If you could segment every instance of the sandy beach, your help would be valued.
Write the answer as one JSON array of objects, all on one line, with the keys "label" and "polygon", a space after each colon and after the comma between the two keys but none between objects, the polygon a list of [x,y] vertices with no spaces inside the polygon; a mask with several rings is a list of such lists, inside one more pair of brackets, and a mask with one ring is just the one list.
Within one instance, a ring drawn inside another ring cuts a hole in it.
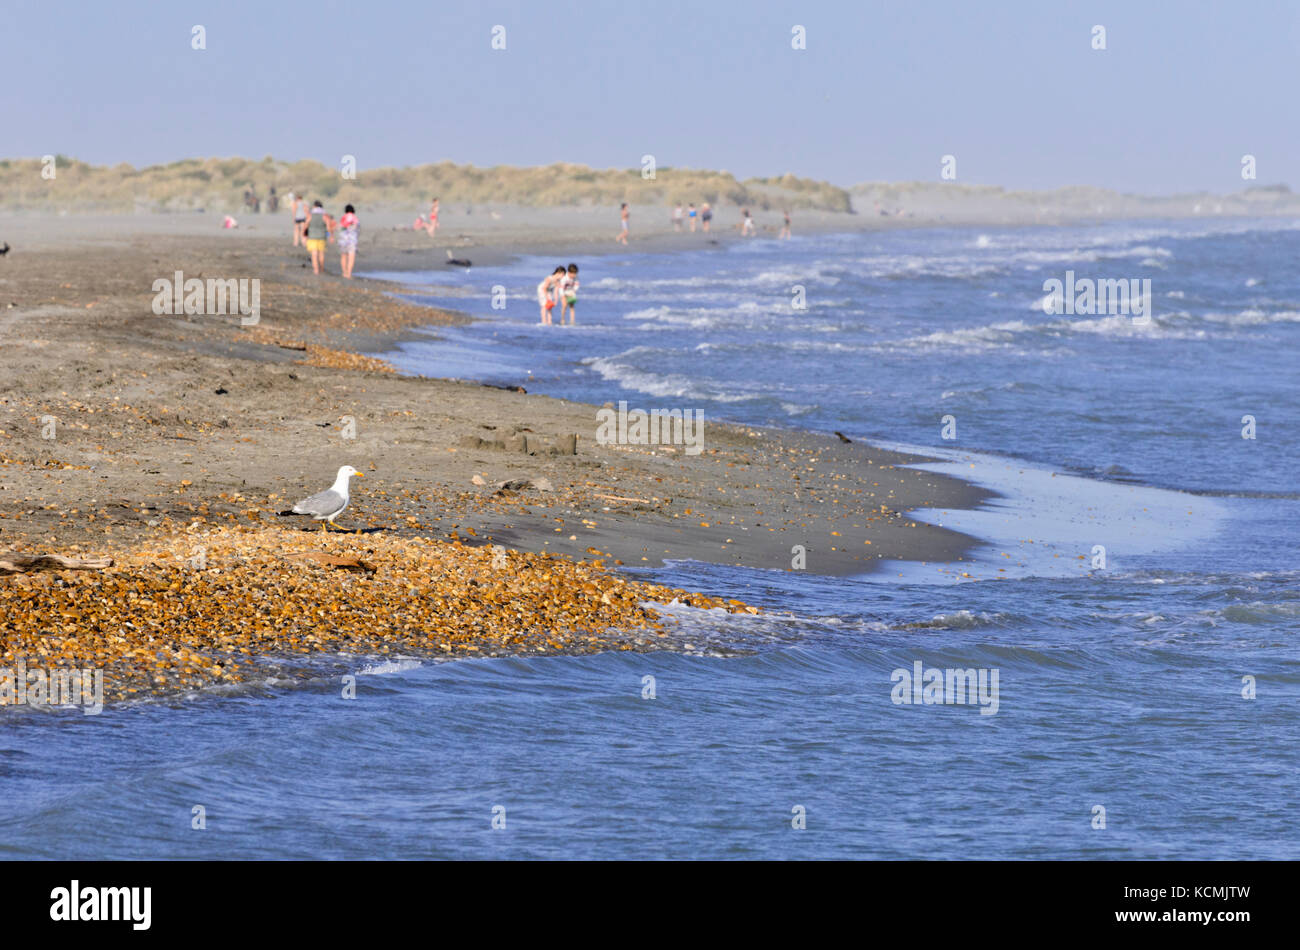
[{"label": "sandy beach", "polygon": [[[910,519],[909,509],[970,507],[984,495],[961,481],[899,467],[920,459],[832,437],[706,421],[703,452],[690,456],[680,446],[598,445],[596,407],[578,404],[475,382],[406,377],[363,353],[382,352],[418,328],[461,322],[465,317],[397,301],[383,282],[314,276],[276,220],[213,234],[208,216],[17,217],[4,220],[4,237],[14,248],[0,268],[0,332],[9,371],[0,389],[0,552],[113,557],[108,570],[0,576],[10,662],[22,654],[109,666],[122,694],[214,681],[214,657],[242,650],[261,655],[349,649],[507,650],[629,648],[619,631],[654,622],[654,612],[604,600],[620,566],[648,566],[675,559],[835,575],[870,572],[880,560],[954,561],[974,539]],[[418,644],[381,620],[437,588],[438,572],[407,557],[412,543],[450,575],[500,564],[485,553],[501,545],[520,584],[564,566],[553,594],[596,598],[576,630],[593,639],[556,640],[556,620],[542,607],[492,619],[493,634],[457,624],[463,609],[426,612]],[[449,249],[485,263],[529,250],[579,256],[607,247],[590,236],[586,211],[515,209],[528,226],[448,224],[446,242],[379,220],[366,229],[361,269],[428,267]],[[244,583],[271,589],[285,577],[330,610],[311,617],[312,638],[304,637],[301,614],[262,618],[254,633],[226,643],[203,616],[220,595],[226,631],[241,625],[228,593],[193,580],[247,572]],[[256,277],[262,282],[258,323],[243,326],[239,316],[155,315],[153,283],[179,272],[188,277]],[[334,533],[276,513],[330,483],[343,463],[365,473]],[[169,606],[165,619],[113,641],[140,605],[117,594],[113,585],[142,581]],[[364,584],[372,614],[346,617],[336,612],[340,574],[353,590]],[[701,235],[676,235],[662,225],[656,237],[633,244],[646,251]],[[637,603],[691,596],[633,583]],[[151,648],[161,643],[184,654],[158,661]]]}]

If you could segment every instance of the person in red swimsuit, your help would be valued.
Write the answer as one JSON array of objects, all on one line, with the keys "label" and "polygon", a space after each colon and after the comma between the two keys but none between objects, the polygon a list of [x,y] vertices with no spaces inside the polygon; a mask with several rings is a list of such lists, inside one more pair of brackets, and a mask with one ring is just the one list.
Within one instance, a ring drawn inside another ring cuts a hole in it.
[{"label": "person in red swimsuit", "polygon": [[430,237],[434,237],[438,228],[439,200],[436,196],[432,201],[427,228],[427,232]]}]

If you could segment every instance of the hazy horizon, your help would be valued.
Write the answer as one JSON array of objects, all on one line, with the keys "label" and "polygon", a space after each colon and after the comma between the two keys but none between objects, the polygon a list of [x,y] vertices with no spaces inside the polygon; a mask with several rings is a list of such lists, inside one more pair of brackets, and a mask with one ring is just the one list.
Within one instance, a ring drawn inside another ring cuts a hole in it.
[{"label": "hazy horizon", "polygon": [[[27,65],[21,97],[9,104],[4,150],[10,158],[62,154],[97,165],[160,165],[191,157],[313,158],[330,167],[353,154],[360,169],[437,163],[536,166],[562,161],[598,168],[635,168],[650,154],[660,167],[727,170],[740,179],[791,173],[848,187],[870,181],[939,181],[943,156],[956,156],[956,183],[1032,190],[1087,184],[1133,194],[1224,193],[1300,180],[1300,132],[1283,120],[1296,66],[1297,11],[1276,0],[1259,0],[1228,16],[1208,3],[1186,3],[1175,15],[1116,2],[1062,3],[1049,10],[1018,0],[991,11],[938,2],[871,11],[843,2],[813,4],[664,2],[649,8],[584,9],[583,3],[434,10],[406,3],[279,9],[236,0],[226,5],[126,3],[125,8],[77,6],[56,15],[32,6],[10,10],[0,48],[9,62]],[[1242,180],[1242,156],[1255,156],[1257,178]],[[206,50],[190,48],[194,25],[205,27]],[[1092,49],[1093,26],[1106,27],[1106,50]],[[806,28],[806,50],[790,47],[795,25]],[[505,50],[491,48],[496,25],[505,26]]]}]

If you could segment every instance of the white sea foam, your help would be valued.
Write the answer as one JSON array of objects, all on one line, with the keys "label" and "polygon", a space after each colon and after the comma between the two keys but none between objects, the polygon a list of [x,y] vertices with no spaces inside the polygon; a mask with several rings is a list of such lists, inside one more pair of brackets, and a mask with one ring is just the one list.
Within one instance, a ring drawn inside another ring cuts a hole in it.
[{"label": "white sea foam", "polygon": [[681,398],[710,399],[711,395],[698,385],[699,380],[676,374],[660,374],[644,370],[623,361],[626,355],[583,359],[583,363],[605,379],[619,384],[627,389],[644,393],[651,396]]},{"label": "white sea foam", "polygon": [[1022,320],[1013,320],[990,325],[936,331],[922,336],[899,340],[896,345],[904,347],[913,347],[941,345],[954,346],[966,349],[981,349],[1011,342],[1017,334],[1034,329]]},{"label": "white sea foam", "polygon": [[1210,322],[1227,325],[1244,327],[1283,323],[1300,322],[1300,312],[1292,310],[1276,311],[1271,313],[1253,308],[1249,308],[1235,313],[1205,313],[1199,318]]},{"label": "white sea foam", "polygon": [[357,671],[357,675],[387,675],[402,672],[420,667],[422,664],[420,660],[412,658],[399,658],[394,660],[385,660],[365,666]]}]

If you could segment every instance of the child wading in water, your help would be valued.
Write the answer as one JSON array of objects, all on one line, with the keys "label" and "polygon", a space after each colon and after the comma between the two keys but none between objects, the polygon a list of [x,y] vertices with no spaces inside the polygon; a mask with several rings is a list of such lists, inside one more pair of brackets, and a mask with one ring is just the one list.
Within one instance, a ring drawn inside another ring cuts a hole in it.
[{"label": "child wading in water", "polygon": [[621,231],[614,241],[627,245],[628,243],[629,217],[630,213],[628,204],[624,202],[621,206]]},{"label": "child wading in water", "polygon": [[552,311],[555,305],[556,290],[566,273],[565,266],[559,266],[538,285],[537,290],[541,321],[541,325],[552,325]]},{"label": "child wading in water", "polygon": [[568,267],[567,272],[562,279],[560,285],[564,300],[564,305],[562,309],[561,323],[563,324],[565,311],[569,314],[570,325],[576,324],[576,305],[579,286],[578,275],[578,265],[571,263]]},{"label": "child wading in water", "polygon": [[359,220],[352,204],[347,204],[343,215],[338,223],[337,242],[341,256],[341,266],[342,276],[347,279],[351,279],[354,266],[359,235]]}]

